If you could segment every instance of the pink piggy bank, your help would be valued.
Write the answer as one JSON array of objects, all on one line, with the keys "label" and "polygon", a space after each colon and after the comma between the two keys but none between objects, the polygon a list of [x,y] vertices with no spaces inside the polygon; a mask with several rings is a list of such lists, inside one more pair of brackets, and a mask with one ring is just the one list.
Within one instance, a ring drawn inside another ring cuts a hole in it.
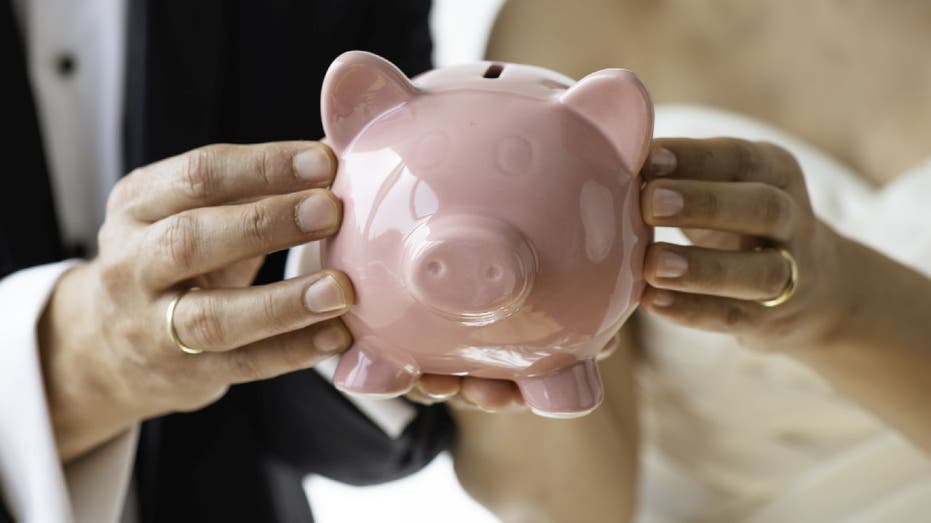
[{"label": "pink piggy bank", "polygon": [[341,232],[320,247],[324,266],[345,271],[356,286],[357,302],[343,318],[356,340],[338,364],[333,383],[344,392],[393,397],[409,391],[422,372],[514,380],[530,409],[546,417],[574,417],[597,408],[604,394],[595,358],[634,310],[644,286],[641,265],[653,232],[641,221],[638,172],[647,155],[652,134],[653,110],[647,90],[631,72],[617,68],[598,71],[577,82],[543,68],[503,63],[475,63],[430,71],[411,81],[391,63],[373,54],[354,51],[339,56],[327,71],[322,90],[322,119],[327,139],[340,160],[332,190],[344,202]]}]

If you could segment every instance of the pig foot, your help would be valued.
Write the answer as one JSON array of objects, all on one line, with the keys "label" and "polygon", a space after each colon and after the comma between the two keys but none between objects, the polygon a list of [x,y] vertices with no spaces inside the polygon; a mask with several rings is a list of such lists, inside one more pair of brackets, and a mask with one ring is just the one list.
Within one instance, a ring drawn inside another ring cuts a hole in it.
[{"label": "pig foot", "polygon": [[407,393],[413,386],[416,380],[420,375],[420,371],[412,361],[404,361],[392,358],[379,351],[370,350],[362,343],[356,341],[350,349],[341,357],[333,378],[333,384],[337,389],[352,394],[379,397],[395,397]]},{"label": "pig foot", "polygon": [[598,367],[594,360],[584,360],[548,375],[515,380],[528,406],[536,415],[552,418],[570,418],[579,417],[589,413],[599,406],[603,398],[603,387]]}]

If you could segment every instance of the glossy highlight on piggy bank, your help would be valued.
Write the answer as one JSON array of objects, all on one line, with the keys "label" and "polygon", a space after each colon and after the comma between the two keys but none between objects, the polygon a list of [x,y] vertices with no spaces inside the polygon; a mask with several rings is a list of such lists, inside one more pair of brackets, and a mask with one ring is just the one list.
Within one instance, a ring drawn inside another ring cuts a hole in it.
[{"label": "glossy highlight on piggy bank", "polygon": [[642,222],[639,201],[641,167],[652,136],[653,110],[647,90],[631,72],[620,69],[601,70],[576,81],[546,69],[509,63],[476,63],[433,70],[410,80],[390,62],[372,54],[353,50],[338,57],[327,71],[322,94],[322,116],[327,139],[340,160],[332,191],[343,201],[343,222],[339,234],[321,245],[324,266],[345,271],[356,286],[357,303],[343,318],[356,340],[338,364],[333,384],[349,393],[394,396],[408,392],[422,372],[514,380],[532,411],[549,417],[573,417],[592,411],[602,401],[603,389],[595,358],[632,313],[643,290],[642,263],[653,232]]}]

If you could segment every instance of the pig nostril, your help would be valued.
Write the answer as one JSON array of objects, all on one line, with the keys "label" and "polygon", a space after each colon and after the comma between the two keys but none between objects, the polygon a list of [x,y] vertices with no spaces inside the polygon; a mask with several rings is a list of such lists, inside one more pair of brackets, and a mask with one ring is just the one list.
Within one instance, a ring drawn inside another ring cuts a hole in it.
[{"label": "pig nostril", "polygon": [[413,229],[405,238],[401,262],[405,289],[413,299],[446,319],[463,325],[474,326],[488,325],[512,316],[521,308],[532,290],[539,264],[533,247],[518,229],[512,225],[494,218],[471,214],[436,214]]},{"label": "pig nostril", "polygon": [[442,276],[445,271],[445,266],[440,262],[436,260],[432,260],[427,263],[426,268],[427,272],[432,276],[438,278]]}]

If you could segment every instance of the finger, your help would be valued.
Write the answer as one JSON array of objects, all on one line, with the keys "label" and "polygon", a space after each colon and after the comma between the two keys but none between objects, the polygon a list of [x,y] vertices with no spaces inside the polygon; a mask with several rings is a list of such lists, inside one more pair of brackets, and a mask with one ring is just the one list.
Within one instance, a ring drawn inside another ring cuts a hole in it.
[{"label": "finger", "polygon": [[596,361],[601,361],[611,356],[620,346],[620,333],[617,333],[610,339],[602,349],[596,356]]},{"label": "finger", "polygon": [[460,395],[467,401],[486,411],[497,411],[523,403],[521,395],[515,383],[511,381],[479,378],[467,376],[462,379]]},{"label": "finger", "polygon": [[251,284],[265,260],[265,256],[256,256],[232,264],[221,268],[211,273],[204,275],[205,283],[203,287],[208,288],[231,287],[243,287]]},{"label": "finger", "polygon": [[648,287],[642,295],[640,303],[645,310],[662,316],[679,324],[700,329],[735,334],[757,330],[759,326],[759,316],[762,311],[762,306],[756,302],[713,296],[685,293]]},{"label": "finger", "polygon": [[353,289],[347,277],[338,271],[324,271],[313,275],[255,287],[226,289],[194,290],[186,293],[176,304],[173,319],[173,326],[180,341],[189,347],[205,351],[228,351],[267,338],[303,328],[344,313],[354,301]]},{"label": "finger", "polygon": [[416,388],[427,397],[435,402],[445,401],[459,393],[462,379],[461,377],[449,375],[423,374],[416,383]]},{"label": "finger", "polygon": [[784,257],[776,250],[770,249],[759,251],[725,251],[664,243],[655,243],[648,248],[644,268],[644,277],[652,287],[691,293],[727,297],[745,300],[766,300],[779,295],[785,288],[790,278],[791,268]]},{"label": "finger", "polygon": [[217,144],[207,146],[139,168],[122,179],[114,189],[108,202],[108,212],[124,211],[140,221],[153,222],[184,210],[230,202],[262,195],[280,194],[316,187],[326,187],[331,183],[335,172],[336,158],[328,146],[319,142],[299,142],[295,141],[248,145]]},{"label": "finger", "polygon": [[709,229],[769,238],[779,241],[786,241],[793,235],[799,216],[799,209],[791,195],[774,187],[760,183],[707,182],[688,180],[656,180],[645,184],[641,197],[643,218],[650,225],[666,227]]},{"label": "finger", "polygon": [[141,258],[138,268],[145,282],[155,288],[161,288],[217,269],[238,261],[329,236],[338,231],[341,211],[340,203],[330,191],[323,189],[314,189],[309,191],[269,197],[250,203],[203,208],[183,212],[160,221],[148,227],[144,241],[153,255]]},{"label": "finger", "polygon": [[686,138],[661,138],[654,140],[653,151],[642,172],[646,180],[664,178],[730,182],[758,182],[785,189],[800,179],[801,171],[794,157],[782,148],[766,142],[754,142],[733,138],[692,139]]},{"label": "finger", "polygon": [[409,400],[422,405],[429,406],[441,402],[441,400],[434,399],[415,387],[403,396]]},{"label": "finger", "polygon": [[514,402],[507,404],[503,407],[486,407],[478,405],[464,398],[463,394],[458,394],[445,402],[445,404],[455,409],[488,413],[504,413],[527,412],[530,410],[524,405],[522,398],[520,402]]},{"label": "finger", "polygon": [[293,371],[309,368],[347,349],[352,341],[351,335],[339,319],[331,320],[296,331],[259,341],[230,352],[198,355],[194,360],[204,360],[201,364],[220,377],[226,383],[242,383],[271,378]]}]

